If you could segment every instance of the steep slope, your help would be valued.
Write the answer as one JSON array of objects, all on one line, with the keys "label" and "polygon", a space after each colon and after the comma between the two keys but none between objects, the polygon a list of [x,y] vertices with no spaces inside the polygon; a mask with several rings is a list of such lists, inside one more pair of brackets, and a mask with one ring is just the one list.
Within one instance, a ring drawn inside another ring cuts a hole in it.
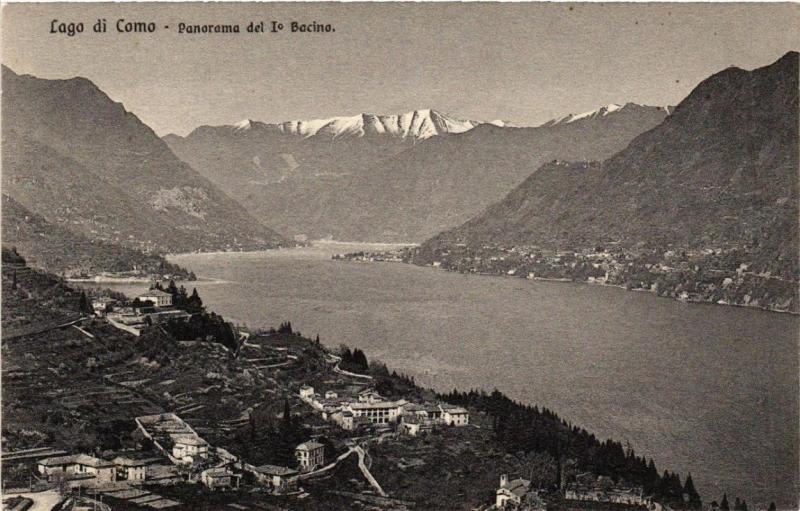
[{"label": "steep slope", "polygon": [[249,215],[234,201],[172,154],[166,144],[135,116],[116,103],[87,79],[49,80],[17,75],[4,66],[2,76],[3,191],[26,207],[53,222],[91,237],[132,246],[176,251],[273,246],[282,239]]},{"label": "steep slope", "polygon": [[151,275],[189,276],[189,272],[168,262],[161,256],[145,254],[137,250],[106,242],[94,240],[49,222],[43,217],[30,211],[9,196],[2,194],[2,222],[3,244],[16,247],[21,255],[25,257],[30,265],[38,267],[50,272],[68,276],[93,275],[103,271],[116,272],[138,272]]},{"label": "steep slope", "polygon": [[[394,241],[420,241],[437,232],[458,225],[507,193],[541,164],[553,158],[576,159],[602,159],[625,147],[631,139],[662,121],[668,113],[666,109],[628,104],[605,116],[538,128],[501,128],[502,122],[482,123],[458,121],[430,109],[397,116],[360,116],[315,122],[271,125],[249,121],[236,126],[200,127],[186,137],[164,137],[175,153],[259,216],[286,233],[351,240]],[[426,126],[435,128],[436,135],[426,135]]]},{"label": "steep slope", "polygon": [[740,249],[753,271],[769,271],[797,281],[798,228],[798,54],[792,51],[771,65],[750,72],[731,67],[701,82],[662,124],[636,138],[628,147],[600,164],[577,164],[553,162],[542,167],[499,202],[457,229],[441,234],[424,245],[423,253],[460,243],[475,246],[493,243],[504,245],[536,245],[554,248],[586,248],[613,242],[624,246],[647,245],[655,247],[714,249]]}]

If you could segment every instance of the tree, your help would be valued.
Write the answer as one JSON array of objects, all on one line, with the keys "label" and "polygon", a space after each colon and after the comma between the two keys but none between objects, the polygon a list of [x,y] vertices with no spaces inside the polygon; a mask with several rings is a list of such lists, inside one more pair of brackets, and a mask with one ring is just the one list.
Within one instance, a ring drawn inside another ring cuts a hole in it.
[{"label": "tree", "polygon": [[720,504],[720,509],[723,511],[730,511],[730,507],[727,499],[727,495],[723,493],[723,497]]},{"label": "tree", "polygon": [[696,490],[692,478],[691,473],[689,473],[684,484],[683,493],[687,495],[689,500],[690,507],[695,508],[701,507],[702,502],[700,496]]},{"label": "tree", "polygon": [[80,299],[79,304],[79,311],[85,313],[90,314],[94,313],[92,307],[86,295],[85,291],[81,291]]},{"label": "tree", "polygon": [[187,312],[193,313],[197,313],[203,311],[203,302],[198,293],[196,288],[193,288],[193,291],[186,301],[186,308]]},{"label": "tree", "polygon": [[284,407],[282,420],[281,427],[281,434],[289,434],[293,429],[293,421],[291,415],[291,410],[289,400],[285,398],[284,403]]},{"label": "tree", "polygon": [[17,271],[15,270],[13,271],[11,288],[13,290],[15,290],[17,289]]},{"label": "tree", "polygon": [[774,502],[771,502],[769,506],[768,511],[776,511],[776,506]]}]

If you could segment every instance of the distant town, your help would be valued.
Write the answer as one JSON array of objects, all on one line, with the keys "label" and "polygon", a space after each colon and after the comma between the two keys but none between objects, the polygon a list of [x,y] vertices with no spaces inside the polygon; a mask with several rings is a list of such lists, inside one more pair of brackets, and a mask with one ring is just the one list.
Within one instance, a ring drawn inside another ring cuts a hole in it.
[{"label": "distant town", "polygon": [[794,299],[798,283],[788,275],[792,275],[790,268],[794,261],[775,262],[774,268],[768,269],[748,259],[746,250],[739,248],[680,249],[672,248],[624,247],[617,244],[578,250],[554,250],[532,245],[520,246],[506,246],[491,244],[475,247],[461,243],[433,249],[414,247],[384,252],[359,252],[334,255],[334,259],[374,262],[401,262],[431,266],[461,273],[499,275],[537,280],[565,281],[607,285],[633,290],[641,290],[684,301],[753,307],[779,312],[798,313],[798,302]]}]

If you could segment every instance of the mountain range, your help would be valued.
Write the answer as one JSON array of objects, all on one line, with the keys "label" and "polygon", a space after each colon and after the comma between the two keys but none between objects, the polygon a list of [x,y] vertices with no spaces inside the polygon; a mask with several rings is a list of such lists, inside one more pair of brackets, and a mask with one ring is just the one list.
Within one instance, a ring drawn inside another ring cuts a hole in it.
[{"label": "mountain range", "polygon": [[658,124],[669,114],[669,109],[628,104],[603,109],[599,115],[574,116],[571,122],[552,122],[536,128],[516,128],[503,121],[482,122],[458,119],[429,109],[384,116],[366,114],[328,119],[270,124],[248,121],[228,126],[201,126],[186,136],[169,135],[164,138],[174,153],[245,206],[254,215],[287,234],[355,241],[419,241],[463,222],[506,194],[544,162],[556,158],[579,160],[605,158],[625,147],[634,137]]},{"label": "mountain range", "polygon": [[166,252],[273,247],[286,242],[283,238],[250,215],[237,203],[175,156],[152,130],[87,79],[48,80],[15,73],[4,66],[2,72],[2,136],[3,192],[28,210],[45,218],[51,223],[92,239],[134,248]]},{"label": "mountain range", "polygon": [[552,161],[539,168],[501,200],[461,226],[438,235],[423,245],[422,253],[458,244],[473,246],[495,244],[507,246],[532,245],[555,248],[583,248],[609,244],[714,249],[738,248],[748,253],[751,269],[797,279],[798,222],[798,52],[790,52],[771,65],[751,71],[730,67],[704,80],[658,125],[634,138],[626,148],[599,162]]}]

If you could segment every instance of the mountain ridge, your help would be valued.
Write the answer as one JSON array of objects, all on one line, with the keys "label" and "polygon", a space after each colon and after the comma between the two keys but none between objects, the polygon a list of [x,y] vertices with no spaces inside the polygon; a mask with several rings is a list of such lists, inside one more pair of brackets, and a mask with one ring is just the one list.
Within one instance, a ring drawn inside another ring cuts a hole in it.
[{"label": "mountain ridge", "polygon": [[[605,117],[555,126],[522,128],[483,123],[461,132],[419,139],[385,136],[304,137],[283,133],[277,125],[250,121],[239,126],[198,127],[186,137],[166,136],[164,140],[177,155],[248,208],[257,217],[267,219],[281,231],[316,238],[331,237],[347,241],[421,241],[443,229],[457,226],[506,193],[544,162],[555,157],[589,159],[609,156],[626,145],[633,137],[661,122],[667,114],[663,109],[633,105]],[[304,203],[304,211],[296,211],[291,205]]]},{"label": "mountain ridge", "polygon": [[[459,227],[438,234],[423,244],[419,261],[424,262],[458,244],[473,247],[490,246],[537,246],[557,250],[615,246],[637,250],[645,248],[656,251],[697,250],[726,255],[726,265],[792,282],[798,281],[798,119],[798,52],[789,52],[772,64],[749,71],[736,68],[724,69],[701,82],[661,124],[635,137],[627,147],[599,163],[552,161],[542,166],[511,192]],[[788,292],[779,308],[797,308],[796,296]]]},{"label": "mountain ridge", "polygon": [[217,187],[175,156],[165,142],[120,103],[112,100],[90,80],[80,77],[61,80],[47,80],[28,75],[18,75],[4,65],[2,69],[3,95],[3,191],[32,211],[61,226],[81,233],[91,238],[147,250],[176,251],[269,247],[285,242],[282,237],[260,223]]}]

